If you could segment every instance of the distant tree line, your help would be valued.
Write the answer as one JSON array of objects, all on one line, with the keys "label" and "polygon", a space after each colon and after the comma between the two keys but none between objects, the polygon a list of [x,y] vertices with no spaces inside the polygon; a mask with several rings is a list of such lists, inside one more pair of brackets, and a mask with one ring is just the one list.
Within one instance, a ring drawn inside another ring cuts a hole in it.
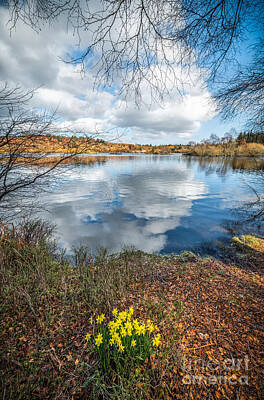
[{"label": "distant tree line", "polygon": [[209,138],[205,139],[202,139],[200,143],[196,143],[195,141],[189,141],[187,146],[191,147],[199,145],[206,145],[204,146],[213,145],[219,145],[227,143],[235,143],[239,144],[246,143],[257,143],[264,144],[264,132],[254,132],[250,131],[246,132],[242,132],[238,134],[236,132],[233,128],[231,131],[224,134],[223,137],[219,137],[215,134],[211,134]]},{"label": "distant tree line", "polygon": [[237,141],[241,142],[244,141],[248,143],[260,143],[264,144],[264,132],[256,132],[258,133],[250,132],[242,132],[238,135],[237,140]]},{"label": "distant tree line", "polygon": [[262,132],[243,132],[238,135],[234,128],[229,131],[225,133],[222,138],[212,133],[209,138],[201,140],[200,144],[193,141],[190,141],[187,146],[187,150],[185,154],[195,155],[200,156],[226,156],[230,157],[241,156],[255,156],[264,154],[264,136]]}]

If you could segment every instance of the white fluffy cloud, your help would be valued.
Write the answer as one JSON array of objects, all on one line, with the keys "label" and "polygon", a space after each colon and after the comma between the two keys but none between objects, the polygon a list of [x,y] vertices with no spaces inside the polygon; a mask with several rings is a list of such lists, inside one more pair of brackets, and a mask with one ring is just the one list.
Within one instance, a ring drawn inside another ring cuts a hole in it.
[{"label": "white fluffy cloud", "polygon": [[148,89],[143,87],[143,104],[137,108],[134,103],[133,99],[126,101],[115,96],[114,91],[93,90],[93,80],[92,73],[88,71],[83,78],[72,65],[66,64],[58,58],[63,57],[75,48],[77,39],[70,32],[66,32],[63,22],[55,27],[46,27],[38,34],[20,22],[10,36],[8,26],[8,15],[6,10],[0,7],[0,76],[2,81],[7,81],[14,85],[19,84],[25,88],[39,88],[33,102],[33,106],[59,110],[58,114],[67,122],[71,122],[74,126],[81,126],[91,132],[110,129],[114,127],[128,132],[122,139],[122,141],[144,143],[148,142],[157,143],[169,143],[187,140],[199,130],[201,122],[211,120],[215,114],[214,105],[209,93],[198,76],[197,71],[193,71],[192,76],[186,77],[188,93],[185,97],[180,98],[176,90],[172,89],[171,95],[166,97],[162,106],[150,103],[150,95]]},{"label": "white fluffy cloud", "polygon": [[116,106],[114,112],[110,118],[112,124],[122,127],[130,127],[135,137],[139,137],[140,132],[144,132],[146,136],[153,138],[157,138],[161,135],[168,136],[172,138],[174,134],[179,137],[188,137],[199,129],[201,121],[206,121],[214,116],[213,104],[208,93],[202,93],[196,96],[187,95],[183,98],[172,101],[167,101],[162,108],[157,105],[150,107],[136,108],[132,103],[126,104],[123,101],[120,106]]}]

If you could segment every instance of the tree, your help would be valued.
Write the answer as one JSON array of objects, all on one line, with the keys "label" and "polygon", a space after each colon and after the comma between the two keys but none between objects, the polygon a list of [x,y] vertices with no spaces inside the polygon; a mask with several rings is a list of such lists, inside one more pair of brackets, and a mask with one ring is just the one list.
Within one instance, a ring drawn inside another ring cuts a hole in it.
[{"label": "tree", "polygon": [[[35,0],[9,0],[8,3],[13,27],[19,18],[36,30],[40,30],[43,23],[55,23],[60,17],[77,32],[80,42],[80,50],[76,56],[70,56],[64,61],[79,65],[83,72],[88,66],[95,69],[95,84],[111,86],[117,79],[120,84],[120,91],[124,94],[133,90],[137,102],[141,100],[142,90],[146,90],[147,85],[153,97],[162,100],[164,93],[169,92],[176,86],[181,93],[186,91],[186,75],[199,66],[201,75],[207,73],[207,80],[216,95],[224,117],[229,117],[246,110],[251,126],[263,127],[263,86],[264,78],[263,67],[264,63],[263,44],[264,4],[263,0],[108,0],[50,0],[46,2]],[[248,62],[243,66],[238,63],[235,53],[240,49],[239,45],[246,39],[249,33],[252,42],[254,63]],[[233,69],[234,73],[230,80],[224,79],[228,70],[228,77]],[[82,41],[83,32],[89,33],[85,38],[86,42]],[[216,90],[220,82],[220,92]]]},{"label": "tree", "polygon": [[210,136],[209,141],[210,143],[215,145],[219,143],[220,142],[220,138],[215,134],[212,133]]},{"label": "tree", "polygon": [[[44,146],[38,148],[38,143],[48,135],[58,134],[61,130],[59,128],[54,114],[41,113],[29,109],[29,102],[35,91],[24,91],[18,86],[14,88],[10,88],[6,83],[0,89],[0,207],[0,219],[12,218],[16,215],[23,213],[35,204],[35,197],[39,192],[47,187],[51,178],[59,178],[65,161],[77,155],[86,150],[89,145],[90,138],[86,138],[86,142],[73,149],[72,137],[69,137],[67,144],[68,149],[67,153],[59,157],[55,157],[47,163],[45,160],[46,155],[40,152]],[[64,129],[69,134],[74,132],[68,127]]]},{"label": "tree", "polygon": [[230,132],[226,132],[223,137],[222,140],[226,143],[232,143],[233,141],[233,137],[231,133]]},{"label": "tree", "polygon": [[246,143],[254,142],[252,143],[263,143],[264,145],[264,136],[263,132],[254,132],[250,131],[252,132],[241,132],[238,136],[237,140],[241,143],[243,142]]}]

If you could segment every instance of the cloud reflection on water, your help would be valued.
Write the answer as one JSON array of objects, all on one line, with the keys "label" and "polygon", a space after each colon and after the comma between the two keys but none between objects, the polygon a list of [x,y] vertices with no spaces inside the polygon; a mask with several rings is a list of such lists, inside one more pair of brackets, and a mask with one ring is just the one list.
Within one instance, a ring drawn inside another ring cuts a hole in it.
[{"label": "cloud reflection on water", "polygon": [[103,165],[93,167],[85,166],[69,171],[65,182],[60,189],[52,192],[47,200],[50,213],[49,217],[57,226],[57,231],[60,238],[60,244],[68,250],[75,244],[84,243],[93,248],[104,246],[114,252],[119,250],[123,245],[132,245],[139,249],[150,252],[160,252],[166,245],[168,231],[174,230],[181,225],[181,219],[191,215],[193,201],[201,198],[209,192],[205,183],[195,178],[193,170],[178,160],[171,162],[169,158],[162,161],[143,157],[142,159],[132,160],[120,160],[113,163],[110,161]]}]

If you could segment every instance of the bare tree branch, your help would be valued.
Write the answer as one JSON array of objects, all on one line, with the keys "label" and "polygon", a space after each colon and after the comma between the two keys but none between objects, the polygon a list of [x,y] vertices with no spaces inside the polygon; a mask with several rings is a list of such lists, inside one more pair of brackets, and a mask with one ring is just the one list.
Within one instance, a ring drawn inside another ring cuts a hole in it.
[{"label": "bare tree branch", "polygon": [[243,70],[241,70],[237,76],[229,82],[228,86],[224,90],[220,91],[217,97],[219,105],[222,111],[223,118],[232,118],[242,113],[247,116],[247,128],[257,132],[264,132],[264,55],[263,46],[260,46],[258,52],[258,56],[251,66]]},{"label": "bare tree branch", "polygon": [[[159,101],[176,87],[181,94],[187,90],[184,82],[194,67],[199,67],[201,74],[207,73],[207,81],[211,83],[212,92],[216,92],[215,83],[236,65],[237,72],[231,81],[225,82],[218,97],[225,117],[232,117],[240,107],[248,109],[249,105],[256,100],[257,111],[253,110],[250,119],[260,125],[264,122],[259,120],[259,103],[263,108],[263,51],[257,69],[253,74],[252,66],[244,67],[235,62],[237,50],[250,31],[256,43],[263,44],[264,0],[85,0],[45,0],[8,0],[12,26],[15,26],[19,19],[37,31],[41,30],[42,24],[48,23],[55,24],[59,17],[64,20],[66,25],[78,35],[80,48],[76,55],[70,55],[63,61],[79,66],[82,73],[88,68],[94,71],[94,81],[95,87],[118,85],[124,97],[133,94],[137,105],[142,101],[142,94],[149,90],[152,99]],[[244,98],[239,101],[239,93]],[[251,96],[253,89],[256,94]]]},{"label": "bare tree branch", "polygon": [[[34,197],[44,188],[49,184],[49,178],[58,179],[65,168],[65,161],[87,151],[92,138],[92,136],[84,137],[81,144],[76,144],[75,136],[69,135],[84,134],[84,132],[71,129],[71,127],[64,127],[63,131],[59,127],[55,114],[39,113],[36,111],[27,110],[28,102],[32,97],[35,91],[29,91],[23,92],[19,87],[11,88],[5,83],[0,90],[0,205],[0,219],[6,216],[5,214],[13,215],[17,213],[18,209],[23,210],[34,202]],[[48,137],[57,134],[67,132],[68,137],[66,152],[48,163],[44,163],[46,155],[43,151],[43,139]]]}]

